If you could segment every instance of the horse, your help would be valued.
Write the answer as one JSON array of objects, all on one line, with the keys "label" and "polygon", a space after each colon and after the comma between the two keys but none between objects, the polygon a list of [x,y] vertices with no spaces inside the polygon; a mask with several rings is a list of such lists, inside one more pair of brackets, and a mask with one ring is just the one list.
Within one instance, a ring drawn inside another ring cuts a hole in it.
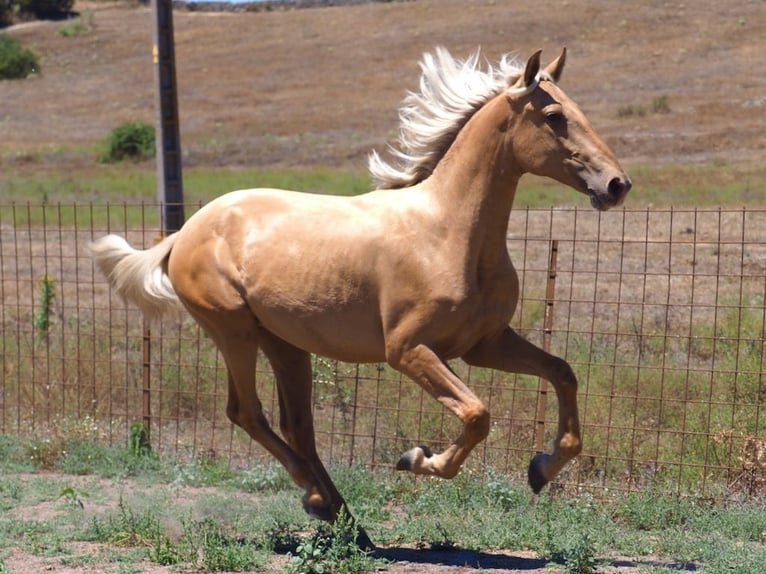
[{"label": "horse", "polygon": [[[446,362],[459,357],[470,365],[542,377],[554,385],[559,407],[558,430],[550,453],[536,452],[528,467],[528,483],[536,494],[582,449],[577,403],[577,378],[568,363],[528,342],[509,326],[519,298],[519,280],[506,247],[507,230],[517,185],[524,172],[546,176],[587,195],[594,209],[605,210],[621,204],[633,184],[605,142],[598,136],[583,113],[559,86],[567,50],[543,69],[539,50],[524,62],[505,54],[495,66],[481,61],[478,50],[462,61],[441,47],[422,56],[419,91],[408,93],[399,111],[400,131],[385,160],[373,150],[368,161],[376,189],[350,198],[275,189],[251,189],[228,192],[206,204],[177,231],[146,250],[133,249],[121,236],[107,235],[89,245],[96,263],[117,293],[140,308],[149,320],[172,310],[185,309],[210,336],[224,359],[228,373],[227,416],[280,462],[304,493],[302,505],[310,516],[331,522],[348,509],[316,452],[311,404],[312,382],[311,353],[351,363],[385,362],[414,381],[460,419],[463,430],[442,453],[417,445],[402,455],[396,469],[443,478],[454,478],[472,449],[489,435],[491,413]],[[256,392],[255,369],[258,348],[271,364],[277,387],[281,437],[269,425]]]}]

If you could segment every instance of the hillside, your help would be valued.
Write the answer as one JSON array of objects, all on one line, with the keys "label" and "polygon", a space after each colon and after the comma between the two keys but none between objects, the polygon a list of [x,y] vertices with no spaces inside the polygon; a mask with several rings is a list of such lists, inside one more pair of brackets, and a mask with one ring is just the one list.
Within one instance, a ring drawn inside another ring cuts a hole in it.
[{"label": "hillside", "polygon": [[[762,2],[701,0],[692,4],[654,0],[628,4],[607,0],[522,2],[446,0],[411,1],[269,12],[197,12],[176,10],[175,18],[182,135],[187,165],[324,165],[362,168],[370,148],[381,148],[396,132],[398,106],[406,91],[417,87],[419,55],[441,43],[457,55],[467,55],[478,46],[490,61],[511,50],[523,57],[542,47],[544,61],[553,59],[564,45],[570,50],[563,86],[578,102],[621,159],[635,163],[754,160],[763,156],[766,137],[766,65],[761,54],[766,28]],[[92,12],[92,30],[69,39],[58,32],[61,22],[25,23],[6,30],[41,55],[42,74],[26,81],[0,81],[0,161],[5,167],[28,165],[74,166],[94,161],[93,146],[121,121],[154,121],[154,83],[151,59],[151,14],[149,8],[126,4],[77,2],[75,10]],[[668,105],[665,113],[652,113],[657,101]]]}]

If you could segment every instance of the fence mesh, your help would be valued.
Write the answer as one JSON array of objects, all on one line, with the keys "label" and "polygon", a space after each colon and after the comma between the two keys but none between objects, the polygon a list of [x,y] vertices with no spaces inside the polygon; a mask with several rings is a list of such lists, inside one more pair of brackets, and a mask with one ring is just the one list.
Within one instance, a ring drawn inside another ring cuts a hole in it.
[{"label": "fence mesh", "polygon": [[[754,209],[662,209],[601,212],[572,209],[515,209],[509,224],[508,247],[520,275],[522,298],[512,325],[528,339],[569,360],[580,380],[579,398],[585,451],[562,474],[556,488],[633,488],[660,480],[678,490],[719,497],[766,490],[766,430],[762,405],[766,392],[763,378],[766,274],[766,211]],[[86,249],[88,242],[106,233],[119,233],[139,248],[151,245],[158,238],[158,205],[46,204],[0,204],[0,433],[38,438],[55,433],[94,432],[113,445],[127,442],[133,422],[146,422],[154,449],[182,456],[224,456],[237,465],[253,464],[267,455],[226,419],[226,372],[211,342],[190,319],[145,325],[140,313],[114,296],[94,267]],[[319,450],[325,460],[381,466],[393,466],[402,452],[419,443],[442,449],[459,433],[457,421],[414,384],[386,365],[345,364],[314,358],[314,412]],[[493,416],[490,435],[469,460],[509,474],[522,474],[541,437],[547,445],[555,433],[557,404],[534,378],[469,367],[457,360],[451,365],[487,404]],[[271,422],[278,420],[278,401],[267,362],[258,365],[258,391]]]}]

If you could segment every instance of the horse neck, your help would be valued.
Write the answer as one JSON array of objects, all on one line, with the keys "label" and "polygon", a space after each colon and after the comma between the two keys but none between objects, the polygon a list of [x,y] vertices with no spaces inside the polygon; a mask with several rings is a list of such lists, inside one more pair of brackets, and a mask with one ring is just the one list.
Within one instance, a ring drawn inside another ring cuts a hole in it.
[{"label": "horse neck", "polygon": [[484,105],[464,126],[449,149],[427,181],[433,191],[434,201],[443,205],[443,212],[450,222],[451,231],[462,231],[470,235],[505,245],[508,221],[512,207],[517,184],[522,172],[516,163],[511,152],[507,135],[510,109],[502,94]]}]

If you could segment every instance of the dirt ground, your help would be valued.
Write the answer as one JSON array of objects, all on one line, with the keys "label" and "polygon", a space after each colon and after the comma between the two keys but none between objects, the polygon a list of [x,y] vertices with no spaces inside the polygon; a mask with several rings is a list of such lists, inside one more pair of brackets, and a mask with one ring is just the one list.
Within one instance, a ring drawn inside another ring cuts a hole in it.
[{"label": "dirt ground", "polygon": [[[449,550],[434,550],[399,546],[377,548],[375,555],[390,562],[383,570],[389,574],[470,574],[477,571],[497,573],[558,574],[564,571],[562,567],[549,566],[532,551],[517,551],[511,552],[498,550],[468,551],[457,548]],[[37,574],[44,572],[59,574],[102,574],[126,571],[150,574],[172,574],[180,570],[151,563],[147,560],[131,563],[127,570],[119,570],[120,560],[116,559],[113,547],[101,543],[79,542],[66,544],[66,553],[52,556],[45,552],[31,553],[18,548],[6,554],[3,561],[11,574]],[[98,492],[95,501],[86,496],[82,498],[83,521],[107,512],[117,512],[118,501],[128,491],[133,499],[140,498],[142,492],[150,488],[154,496],[160,494],[177,502],[179,508],[190,509],[207,496],[216,496],[216,488],[157,484],[151,486],[128,480],[111,480],[87,476],[59,475],[50,471],[43,476],[52,484],[59,482],[81,493]],[[682,564],[646,556],[636,560],[623,557],[600,557],[603,562],[597,571],[601,574],[638,574],[652,566],[665,566],[681,572],[694,572],[698,566],[692,564]],[[51,520],[69,511],[65,502],[58,499],[8,511],[13,519],[42,521]],[[267,565],[266,574],[278,574],[283,572],[290,559],[289,555],[276,555]],[[40,475],[20,475],[15,478],[36,478]]]},{"label": "dirt ground", "polygon": [[[511,3],[500,0],[415,0],[339,7],[247,13],[179,11],[175,12],[177,69],[185,165],[268,166],[330,166],[362,168],[371,149],[383,149],[396,133],[398,105],[408,89],[417,89],[419,55],[439,44],[464,57],[479,46],[490,61],[509,51],[524,57],[542,47],[547,62],[565,46],[570,50],[563,85],[625,163],[724,161],[760,162],[766,147],[766,64],[762,54],[766,29],[762,0],[700,0],[695,3],[660,0],[626,3],[607,0],[543,0]],[[27,22],[6,30],[41,55],[41,74],[24,81],[0,81],[0,169],[20,172],[88,168],[94,165],[94,147],[118,124],[128,121],[155,121],[150,9],[132,3],[77,2],[75,10],[92,12],[92,31],[69,39],[57,32],[62,22]],[[474,571],[545,573],[552,571],[531,552],[443,552],[394,548],[381,550],[381,554],[396,561],[386,570],[393,574],[461,574]],[[61,574],[105,571],[105,565],[70,566],[58,559],[34,556],[16,550],[4,559],[9,571],[18,574],[46,571]],[[599,571],[635,574],[662,561],[614,557]],[[651,113],[652,103],[664,97],[670,112]],[[101,548],[83,544],[74,554],[97,554]],[[141,571],[154,574],[172,571],[145,563]],[[674,565],[684,572],[695,567]]]}]

